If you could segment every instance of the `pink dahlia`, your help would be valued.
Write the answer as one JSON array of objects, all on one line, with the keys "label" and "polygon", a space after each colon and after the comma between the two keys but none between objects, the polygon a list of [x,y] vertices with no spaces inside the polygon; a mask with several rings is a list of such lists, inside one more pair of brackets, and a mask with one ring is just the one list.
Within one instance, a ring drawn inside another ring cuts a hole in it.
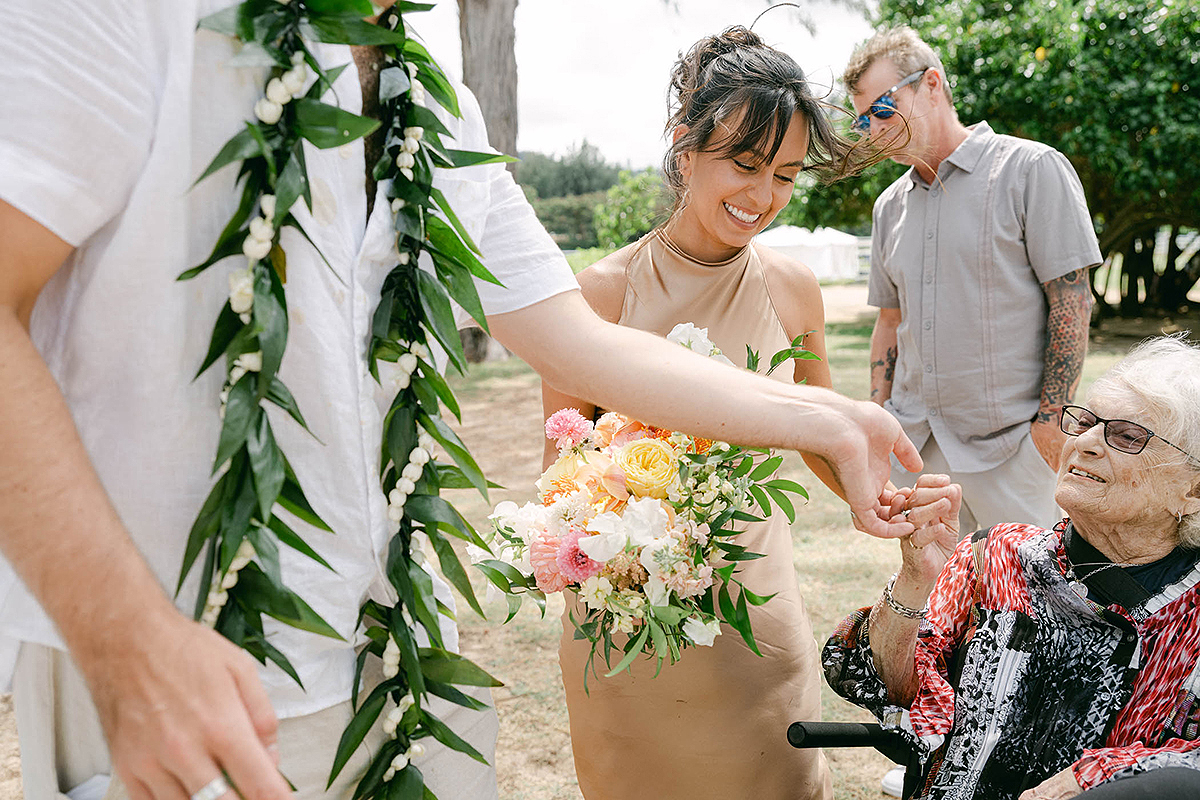
[{"label": "pink dahlia", "polygon": [[573,408],[563,408],[553,414],[545,421],[545,433],[548,439],[554,440],[559,450],[573,448],[585,441],[591,433],[593,428],[593,423],[583,417],[579,411]]},{"label": "pink dahlia", "polygon": [[557,559],[560,546],[560,538],[544,532],[535,536],[530,546],[530,561],[538,588],[549,593],[562,591],[569,583],[568,579],[562,575],[559,569]]},{"label": "pink dahlia", "polygon": [[603,564],[590,558],[579,549],[578,542],[580,538],[589,534],[580,527],[572,525],[566,534],[561,537],[556,559],[559,572],[569,581],[575,583],[580,583],[599,574],[603,568]]}]

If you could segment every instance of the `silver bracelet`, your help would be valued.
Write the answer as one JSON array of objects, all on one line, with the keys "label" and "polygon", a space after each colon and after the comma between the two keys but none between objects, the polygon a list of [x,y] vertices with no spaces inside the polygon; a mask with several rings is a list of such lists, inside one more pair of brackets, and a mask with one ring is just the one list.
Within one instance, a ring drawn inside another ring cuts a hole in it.
[{"label": "silver bracelet", "polygon": [[914,609],[903,605],[896,600],[893,595],[893,589],[899,573],[894,573],[891,577],[886,585],[883,596],[885,602],[889,609],[899,616],[909,619],[922,619],[926,617],[928,610],[928,603],[920,609]]}]

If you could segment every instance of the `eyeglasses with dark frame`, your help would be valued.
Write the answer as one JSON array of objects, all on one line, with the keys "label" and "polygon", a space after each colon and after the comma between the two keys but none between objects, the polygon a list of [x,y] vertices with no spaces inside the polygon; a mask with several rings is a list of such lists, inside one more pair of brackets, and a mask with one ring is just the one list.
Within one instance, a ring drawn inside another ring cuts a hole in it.
[{"label": "eyeglasses with dark frame", "polygon": [[883,93],[870,104],[868,111],[858,116],[852,124],[852,130],[864,134],[870,131],[870,115],[883,120],[890,119],[897,111],[897,106],[893,94],[900,89],[920,79],[932,67],[926,67],[905,77],[899,82]]},{"label": "eyeglasses with dark frame", "polygon": [[1098,424],[1104,424],[1104,438],[1107,444],[1117,451],[1129,454],[1138,454],[1143,451],[1151,439],[1156,438],[1182,453],[1194,462],[1200,465],[1200,460],[1186,451],[1140,424],[1121,419],[1104,419],[1082,406],[1067,405],[1062,408],[1060,419],[1060,428],[1067,435],[1078,436]]}]

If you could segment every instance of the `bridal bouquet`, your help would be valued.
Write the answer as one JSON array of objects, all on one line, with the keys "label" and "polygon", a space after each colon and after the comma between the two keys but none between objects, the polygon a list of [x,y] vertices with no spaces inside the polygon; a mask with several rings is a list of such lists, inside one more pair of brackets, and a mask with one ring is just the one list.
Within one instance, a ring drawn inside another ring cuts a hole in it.
[{"label": "bridal bouquet", "polygon": [[[770,600],[749,590],[738,578],[740,562],[763,557],[737,542],[736,523],[758,521],[772,513],[772,503],[794,521],[794,508],[788,492],[808,498],[803,487],[793,481],[772,477],[783,457],[648,426],[617,413],[606,413],[594,424],[571,407],[554,413],[545,423],[546,436],[557,443],[559,458],[538,480],[538,503],[499,503],[491,517],[490,548],[496,557],[475,560],[489,581],[508,596],[510,620],[526,597],[545,609],[545,594],[569,589],[578,594],[585,612],[580,620],[571,615],[576,637],[590,640],[589,672],[599,651],[613,676],[628,667],[639,654],[674,663],[689,645],[711,646],[723,622],[738,632],[753,651],[758,653],[747,608]],[[726,360],[707,338],[707,331],[686,323],[675,328],[668,338],[704,355]],[[615,667],[610,663],[613,652],[624,653]]]}]

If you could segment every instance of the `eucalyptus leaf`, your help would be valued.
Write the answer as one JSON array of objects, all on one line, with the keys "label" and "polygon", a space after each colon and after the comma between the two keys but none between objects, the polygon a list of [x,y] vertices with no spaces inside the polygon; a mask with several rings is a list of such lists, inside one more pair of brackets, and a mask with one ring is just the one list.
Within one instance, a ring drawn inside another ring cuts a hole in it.
[{"label": "eucalyptus leaf", "polygon": [[648,626],[643,625],[640,635],[629,642],[624,656],[616,667],[612,668],[605,676],[610,678],[618,674],[628,668],[636,657],[640,654],[649,634]]},{"label": "eucalyptus leaf", "polygon": [[783,460],[782,456],[774,456],[765,460],[756,467],[750,474],[750,479],[754,481],[759,481],[768,477],[781,465]]}]

